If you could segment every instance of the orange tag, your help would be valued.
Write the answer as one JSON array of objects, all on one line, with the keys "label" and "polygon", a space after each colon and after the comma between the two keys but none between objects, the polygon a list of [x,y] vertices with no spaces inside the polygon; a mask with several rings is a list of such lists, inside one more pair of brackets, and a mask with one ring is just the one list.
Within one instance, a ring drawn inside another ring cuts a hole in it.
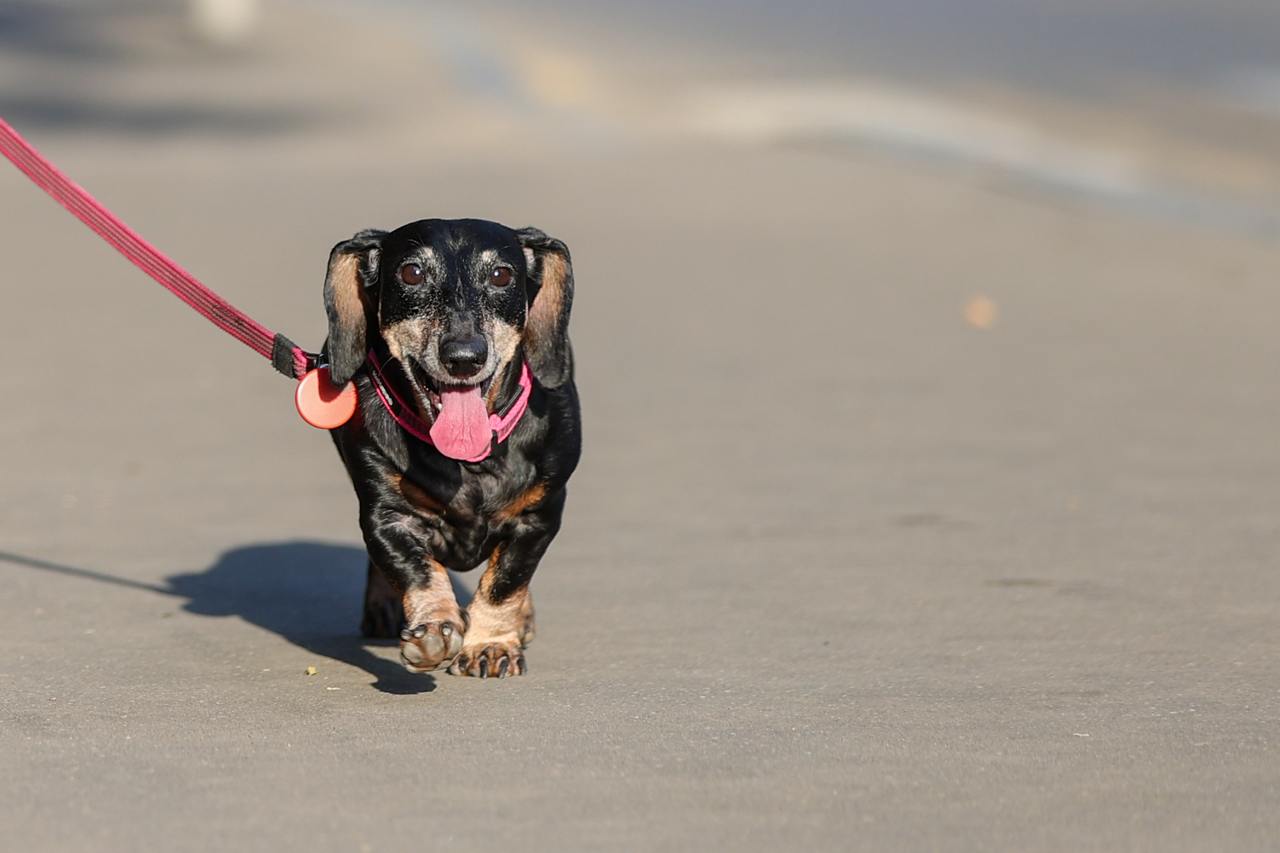
[{"label": "orange tag", "polygon": [[305,374],[298,383],[295,394],[296,407],[303,420],[313,427],[329,430],[342,426],[354,415],[357,403],[357,393],[353,382],[340,387],[332,382],[328,368],[322,366]]}]

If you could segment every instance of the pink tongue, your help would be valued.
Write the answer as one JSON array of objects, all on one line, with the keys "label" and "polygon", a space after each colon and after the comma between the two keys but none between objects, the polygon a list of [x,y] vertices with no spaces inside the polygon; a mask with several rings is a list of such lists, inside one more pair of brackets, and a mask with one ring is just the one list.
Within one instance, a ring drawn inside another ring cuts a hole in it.
[{"label": "pink tongue", "polygon": [[440,393],[441,407],[430,430],[430,438],[439,451],[450,458],[463,461],[477,461],[485,457],[490,450],[492,433],[485,404],[478,386],[465,386],[444,390]]}]

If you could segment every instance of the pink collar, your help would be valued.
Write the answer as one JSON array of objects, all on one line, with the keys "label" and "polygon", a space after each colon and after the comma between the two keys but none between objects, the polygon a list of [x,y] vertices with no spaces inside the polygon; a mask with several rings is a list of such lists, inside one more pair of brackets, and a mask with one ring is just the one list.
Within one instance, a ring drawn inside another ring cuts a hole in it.
[{"label": "pink collar", "polygon": [[[371,349],[366,362],[370,368],[368,373],[377,396],[388,413],[400,427],[417,439],[434,446],[429,434],[431,428],[397,393],[385,374],[385,363],[381,362],[376,353]],[[489,425],[494,435],[494,443],[501,443],[510,436],[527,410],[532,388],[531,372],[527,362],[522,362],[519,380],[519,393],[504,415],[490,413]],[[490,447],[477,457],[458,461],[478,462],[487,458],[492,451],[493,442]]]}]

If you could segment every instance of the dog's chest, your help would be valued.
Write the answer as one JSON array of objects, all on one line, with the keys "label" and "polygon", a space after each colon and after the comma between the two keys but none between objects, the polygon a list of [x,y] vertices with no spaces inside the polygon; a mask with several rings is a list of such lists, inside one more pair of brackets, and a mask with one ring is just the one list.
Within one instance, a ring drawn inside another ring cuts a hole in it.
[{"label": "dog's chest", "polygon": [[520,513],[531,503],[541,499],[542,489],[524,477],[515,477],[508,471],[504,477],[477,476],[465,478],[458,484],[424,483],[404,478],[402,491],[432,528],[431,547],[434,557],[454,571],[467,571],[488,560],[500,542],[509,537]]}]

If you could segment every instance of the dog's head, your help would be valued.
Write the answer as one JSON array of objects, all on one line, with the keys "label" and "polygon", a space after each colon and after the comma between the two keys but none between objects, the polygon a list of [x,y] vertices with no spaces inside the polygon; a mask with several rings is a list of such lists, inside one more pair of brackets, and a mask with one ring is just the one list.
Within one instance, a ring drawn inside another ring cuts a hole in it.
[{"label": "dog's head", "polygon": [[390,232],[365,230],[333,247],[325,284],[325,302],[329,320],[328,356],[333,380],[344,384],[360,368],[376,335],[406,370],[420,400],[438,409],[442,392],[463,388],[478,388],[484,393],[501,367],[522,352],[539,384],[552,389],[571,379],[572,358],[567,329],[573,293],[573,277],[568,249],[563,243],[534,228],[515,230],[484,220],[431,220],[416,221]]}]

